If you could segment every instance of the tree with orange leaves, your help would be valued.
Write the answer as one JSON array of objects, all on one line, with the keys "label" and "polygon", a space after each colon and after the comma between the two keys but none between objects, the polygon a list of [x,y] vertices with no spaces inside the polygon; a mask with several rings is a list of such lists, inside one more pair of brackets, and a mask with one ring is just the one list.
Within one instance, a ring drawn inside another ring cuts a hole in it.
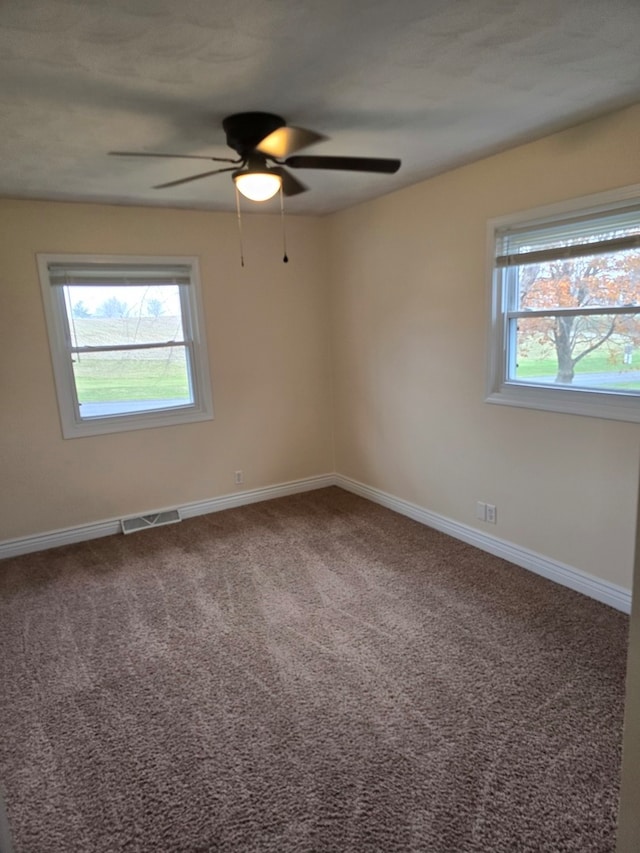
[{"label": "tree with orange leaves", "polygon": [[[623,345],[637,346],[640,342],[640,325],[636,320],[640,298],[640,251],[634,249],[615,253],[526,265],[519,268],[519,309],[535,311],[559,309],[555,315],[528,318],[519,324],[519,343],[521,352],[526,352],[528,344],[535,343],[554,348],[557,359],[556,383],[569,384],[573,381],[576,365],[589,354],[606,345],[612,358],[619,354]],[[630,305],[629,313],[605,313],[612,308],[619,309]]]}]

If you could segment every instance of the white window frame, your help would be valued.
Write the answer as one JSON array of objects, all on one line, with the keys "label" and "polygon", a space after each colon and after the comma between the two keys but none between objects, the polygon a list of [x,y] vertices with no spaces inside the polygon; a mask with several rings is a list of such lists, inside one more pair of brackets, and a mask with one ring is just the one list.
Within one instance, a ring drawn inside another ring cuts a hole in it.
[{"label": "white window frame", "polygon": [[531,226],[558,221],[570,215],[594,215],[608,212],[640,202],[640,186],[639,184],[489,220],[487,227],[487,279],[489,283],[489,329],[486,402],[496,404],[640,423],[640,396],[621,392],[535,385],[508,379],[509,374],[507,361],[509,356],[507,314],[509,307],[507,303],[507,289],[503,284],[503,275],[496,267],[496,235],[506,227]]},{"label": "white window frame", "polygon": [[[47,327],[62,433],[65,439],[182,424],[213,419],[213,408],[203,309],[202,305],[198,258],[181,256],[153,256],[65,254],[38,253],[37,262]],[[190,272],[190,284],[182,286],[180,295],[185,347],[187,351],[194,401],[191,405],[82,419],[78,402],[72,362],[72,342],[62,287],[50,284],[49,264],[92,266],[113,266],[116,275],[116,267],[173,266],[188,267]]]}]

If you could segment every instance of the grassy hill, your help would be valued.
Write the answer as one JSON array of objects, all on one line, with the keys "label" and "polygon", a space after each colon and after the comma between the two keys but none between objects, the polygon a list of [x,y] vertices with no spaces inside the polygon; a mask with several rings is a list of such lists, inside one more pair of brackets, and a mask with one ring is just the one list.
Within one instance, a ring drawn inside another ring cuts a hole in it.
[{"label": "grassy hill", "polygon": [[[128,400],[132,401],[176,399],[190,400],[189,379],[184,347],[177,346],[151,350],[138,350],[123,352],[78,353],[74,357],[74,370],[79,401],[85,403]],[[72,333],[78,347],[168,342],[181,339],[182,331],[178,317],[138,318],[74,318]]]}]

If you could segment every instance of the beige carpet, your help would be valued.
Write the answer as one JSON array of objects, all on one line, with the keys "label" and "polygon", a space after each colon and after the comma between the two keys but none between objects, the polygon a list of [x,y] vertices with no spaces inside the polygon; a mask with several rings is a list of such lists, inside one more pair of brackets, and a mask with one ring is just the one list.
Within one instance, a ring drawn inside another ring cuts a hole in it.
[{"label": "beige carpet", "polygon": [[293,853],[421,851],[436,853],[540,851],[613,851],[618,791],[627,622],[624,615],[334,487],[207,516],[126,537],[116,536],[4,561],[0,566],[0,777],[17,853],[253,851]]}]

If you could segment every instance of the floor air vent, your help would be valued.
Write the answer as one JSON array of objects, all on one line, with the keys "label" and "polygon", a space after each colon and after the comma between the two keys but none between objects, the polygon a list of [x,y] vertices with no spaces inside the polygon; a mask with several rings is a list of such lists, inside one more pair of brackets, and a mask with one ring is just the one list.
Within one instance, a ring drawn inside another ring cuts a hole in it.
[{"label": "floor air vent", "polygon": [[141,530],[179,522],[182,519],[178,510],[169,510],[162,512],[136,517],[121,520],[122,533],[127,534]]}]

